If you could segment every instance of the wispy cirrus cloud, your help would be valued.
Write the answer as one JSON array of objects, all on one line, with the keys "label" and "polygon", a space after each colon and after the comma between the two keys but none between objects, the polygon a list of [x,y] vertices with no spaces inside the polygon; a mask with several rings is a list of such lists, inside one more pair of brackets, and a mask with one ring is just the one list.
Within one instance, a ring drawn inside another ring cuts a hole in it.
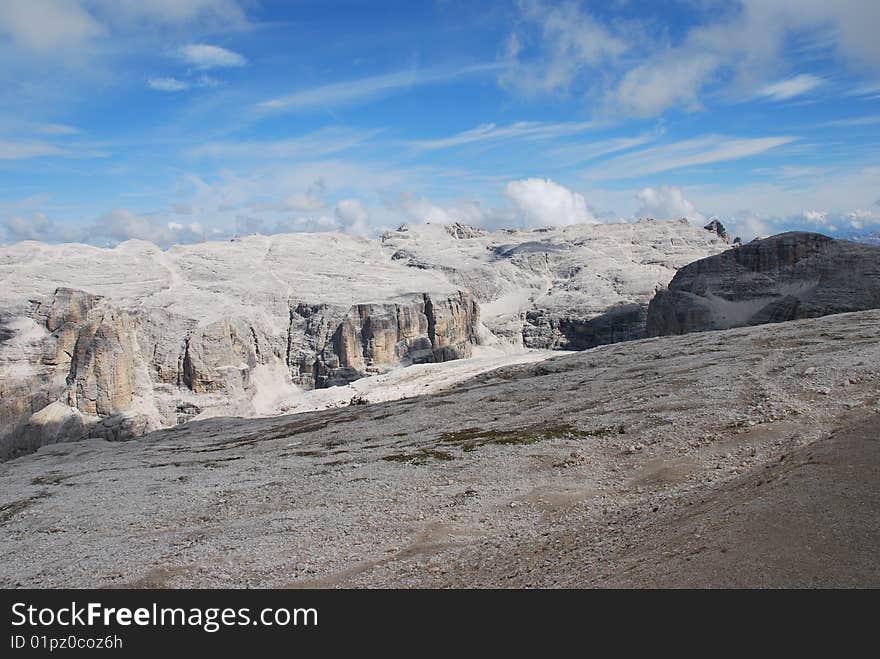
[{"label": "wispy cirrus cloud", "polygon": [[189,149],[184,154],[194,158],[279,159],[291,160],[316,158],[340,153],[361,145],[383,132],[379,129],[358,131],[333,127],[329,127],[293,138],[274,140],[229,140],[208,142]]},{"label": "wispy cirrus cloud", "polygon": [[546,155],[551,156],[558,164],[573,165],[615,153],[632,149],[654,141],[659,138],[659,133],[647,133],[636,136],[614,138],[573,144],[569,144],[552,149]]},{"label": "wispy cirrus cloud", "polygon": [[845,119],[832,120],[822,123],[821,126],[834,127],[859,127],[880,124],[880,115],[867,115],[867,116],[847,118]]},{"label": "wispy cirrus cloud", "polygon": [[109,152],[91,148],[84,148],[78,145],[63,145],[41,140],[6,140],[0,139],[0,160],[24,160],[43,157],[84,158],[101,158],[109,156]]},{"label": "wispy cirrus cloud", "polygon": [[456,69],[445,69],[423,70],[411,69],[346,81],[325,84],[269,99],[258,103],[254,107],[258,112],[265,113],[293,112],[329,108],[357,103],[400,92],[413,87],[442,83],[469,76],[479,75],[499,70],[503,65],[495,63],[474,65]]},{"label": "wispy cirrus cloud", "polygon": [[755,138],[736,138],[714,135],[709,135],[685,140],[669,144],[644,149],[610,159],[585,171],[588,177],[594,179],[621,179],[634,178],[656,174],[677,169],[745,158],[763,153],[767,151],[796,141],[798,137],[788,136],[779,136]]},{"label": "wispy cirrus cloud", "polygon": [[766,85],[758,90],[757,96],[777,101],[787,100],[807,93],[822,85],[825,81],[824,79],[814,75],[808,74],[801,74],[770,84]]},{"label": "wispy cirrus cloud", "polygon": [[523,121],[504,126],[499,126],[493,123],[484,124],[448,137],[429,140],[413,141],[411,145],[426,149],[437,149],[448,148],[481,142],[510,140],[514,139],[535,140],[551,139],[568,136],[588,131],[597,125],[593,122],[543,122]]}]

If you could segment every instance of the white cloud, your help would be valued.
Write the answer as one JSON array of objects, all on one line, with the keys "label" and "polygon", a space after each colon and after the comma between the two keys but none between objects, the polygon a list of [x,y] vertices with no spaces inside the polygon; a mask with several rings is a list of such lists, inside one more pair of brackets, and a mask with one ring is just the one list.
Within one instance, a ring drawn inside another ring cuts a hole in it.
[{"label": "white cloud", "polygon": [[346,151],[367,142],[381,132],[380,130],[360,131],[333,127],[329,127],[296,137],[287,139],[254,141],[245,140],[239,141],[219,141],[203,143],[187,151],[187,155],[197,158],[250,158],[262,160],[277,158],[286,160],[316,158]]},{"label": "white cloud", "polygon": [[176,243],[199,242],[209,237],[200,223],[194,222],[185,225],[177,222],[161,222],[137,215],[126,209],[116,209],[99,216],[84,234],[89,243],[112,245],[132,239],[149,241],[164,248]]},{"label": "white cloud", "polygon": [[71,228],[60,225],[42,213],[37,212],[29,217],[16,216],[6,219],[0,226],[0,236],[5,241],[10,243],[28,240],[33,240],[46,242],[59,241],[69,241],[75,239],[77,232]]},{"label": "white cloud", "polygon": [[453,147],[480,142],[519,139],[534,140],[551,139],[568,136],[586,131],[595,127],[594,122],[536,122],[524,121],[505,126],[498,126],[493,123],[484,124],[445,138],[413,142],[414,146],[427,149],[436,149]]},{"label": "white cloud", "polygon": [[804,94],[818,87],[824,83],[823,79],[810,74],[802,74],[767,85],[761,88],[756,95],[778,101],[790,99]]},{"label": "white cloud", "polygon": [[8,141],[0,140],[0,160],[17,160],[34,158],[46,156],[65,155],[64,150],[57,146],[47,142],[41,141]]},{"label": "white cloud", "polygon": [[535,227],[569,225],[580,223],[597,223],[596,219],[588,207],[585,199],[582,195],[556,183],[549,179],[531,178],[509,182],[505,189],[505,194],[516,206],[526,224]]},{"label": "white cloud", "polygon": [[686,218],[697,223],[702,223],[706,221],[706,216],[699,212],[692,202],[685,198],[681,189],[674,186],[662,186],[658,188],[646,187],[637,193],[636,197],[641,205],[635,215],[640,218],[651,218],[664,220],[671,219]]},{"label": "white cloud", "polygon": [[181,48],[180,52],[183,59],[194,68],[200,70],[229,67],[242,67],[248,62],[243,56],[233,51],[214,45],[196,43],[187,45]]},{"label": "white cloud", "polygon": [[536,0],[522,0],[519,4],[522,17],[527,27],[536,28],[537,32],[532,39],[527,32],[523,34],[513,33],[508,40],[504,60],[506,67],[498,79],[501,85],[533,96],[544,93],[565,93],[584,69],[597,66],[620,57],[628,48],[627,41],[616,36],[592,17],[573,4],[545,4]]},{"label": "white cloud", "polygon": [[146,22],[177,25],[197,22],[229,28],[242,26],[247,23],[242,3],[235,0],[91,0],[91,3],[100,8],[108,21],[123,24],[136,24]]},{"label": "white cloud", "polygon": [[360,102],[387,95],[417,86],[440,83],[458,78],[498,70],[498,64],[475,65],[453,70],[429,70],[425,71],[411,70],[401,71],[342,82],[330,83],[270,99],[256,104],[255,109],[260,112],[271,112],[300,111],[344,105]]},{"label": "white cloud", "polygon": [[358,235],[365,235],[370,233],[369,215],[359,200],[355,199],[345,199],[338,202],[335,212],[345,232]]},{"label": "white cloud", "polygon": [[657,134],[645,134],[634,137],[626,137],[571,144],[556,148],[547,153],[559,164],[572,165],[598,158],[602,156],[629,150],[642,145],[657,140]]},{"label": "white cloud", "polygon": [[828,220],[828,213],[821,211],[810,210],[803,213],[803,217],[809,222],[815,224],[826,224]]},{"label": "white cloud", "polygon": [[777,218],[763,217],[757,214],[750,212],[741,212],[731,219],[726,221],[728,230],[731,235],[738,236],[747,242],[756,238],[765,237],[780,232],[778,225],[780,220]]},{"label": "white cloud", "polygon": [[824,81],[815,75],[803,74],[766,85],[766,75],[790,70],[793,49],[810,56],[838,58],[875,77],[880,61],[880,40],[876,39],[876,26],[880,21],[880,3],[873,0],[798,0],[742,0],[726,3],[696,3],[705,6],[688,30],[674,34],[647,20],[621,18],[599,22],[595,16],[573,4],[545,4],[532,0],[522,0],[517,30],[509,36],[502,59],[508,66],[498,79],[502,86],[533,96],[551,92],[576,94],[611,115],[653,116],[671,108],[701,109],[707,97],[726,98],[736,102],[759,96],[782,101],[814,90]]},{"label": "white cloud", "polygon": [[33,127],[35,132],[45,135],[61,136],[78,134],[82,131],[75,127],[63,124],[38,124]]},{"label": "white cloud", "polygon": [[156,78],[150,78],[147,83],[150,88],[158,91],[171,92],[183,91],[190,87],[189,83],[172,77],[160,77]]},{"label": "white cloud", "polygon": [[723,136],[702,136],[665,145],[648,148],[613,158],[587,170],[587,175],[594,179],[619,179],[634,178],[655,174],[680,168],[740,159],[756,155],[792,142],[798,138],[787,136],[739,139]]},{"label": "white cloud", "polygon": [[323,199],[307,194],[295,194],[284,198],[282,203],[284,209],[299,211],[314,211],[324,209],[327,205]]},{"label": "white cloud", "polygon": [[821,123],[822,126],[837,127],[858,127],[874,125],[880,123],[880,115],[867,115],[869,116],[856,117],[845,119],[833,120]]},{"label": "white cloud", "polygon": [[606,98],[609,113],[622,111],[627,114],[643,117],[653,116],[673,106],[680,106],[690,110],[701,109],[700,92],[718,66],[718,58],[710,54],[683,54],[676,52],[659,57],[628,71],[617,86]]},{"label": "white cloud", "polygon": [[398,223],[404,222],[421,224],[425,223],[448,224],[456,222],[477,226],[484,224],[487,219],[487,215],[476,201],[464,201],[444,207],[435,204],[425,197],[411,194],[401,194],[389,208],[392,212],[392,217],[388,219]]},{"label": "white cloud", "polygon": [[39,54],[51,54],[58,50],[66,50],[77,47],[93,38],[105,33],[104,27],[76,1],[64,0],[3,0],[0,4],[0,33],[7,35],[16,44],[20,47]]}]

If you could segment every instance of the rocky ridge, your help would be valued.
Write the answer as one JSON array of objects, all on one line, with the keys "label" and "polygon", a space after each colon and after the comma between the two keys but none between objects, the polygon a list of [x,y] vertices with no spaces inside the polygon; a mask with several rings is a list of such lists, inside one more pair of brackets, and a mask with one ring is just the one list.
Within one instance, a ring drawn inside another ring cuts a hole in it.
[{"label": "rocky ridge", "polygon": [[464,225],[406,226],[375,241],[333,234],[293,234],[173,247],[165,252],[144,241],[130,241],[110,250],[81,245],[50,245],[28,242],[0,248],[0,394],[0,458],[26,452],[45,443],[86,437],[125,438],[194,419],[218,415],[255,416],[295,410],[298,391],[344,384],[400,366],[468,357],[478,344],[510,344],[511,348],[580,348],[643,336],[647,300],[685,263],[723,248],[715,235],[682,223],[643,222],[635,224],[580,226],[552,230],[487,232]]}]

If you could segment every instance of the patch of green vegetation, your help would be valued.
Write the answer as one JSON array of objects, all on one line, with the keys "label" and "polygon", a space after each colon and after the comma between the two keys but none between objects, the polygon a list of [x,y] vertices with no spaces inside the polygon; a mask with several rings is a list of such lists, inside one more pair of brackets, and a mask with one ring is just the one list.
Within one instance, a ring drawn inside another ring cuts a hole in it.
[{"label": "patch of green vegetation", "polygon": [[513,430],[506,430],[471,428],[442,434],[438,439],[438,443],[459,445],[464,452],[470,452],[481,446],[492,444],[507,446],[532,444],[552,439],[585,439],[615,433],[615,428],[605,427],[589,430],[581,430],[570,424],[559,424],[550,426],[538,426]]},{"label": "patch of green vegetation", "polygon": [[430,448],[425,448],[409,453],[392,454],[382,457],[384,461],[416,464],[421,465],[425,464],[430,460],[450,461],[456,459],[453,455],[447,452]]},{"label": "patch of green vegetation", "polygon": [[511,430],[469,428],[441,434],[435,441],[435,445],[410,452],[393,454],[382,457],[384,461],[417,464],[425,464],[430,460],[452,461],[457,456],[445,449],[457,449],[464,453],[472,452],[481,447],[491,444],[505,446],[527,445],[554,439],[574,439],[578,440],[618,433],[617,427],[604,427],[588,430],[581,430],[570,424],[556,424],[558,425],[536,426]]}]

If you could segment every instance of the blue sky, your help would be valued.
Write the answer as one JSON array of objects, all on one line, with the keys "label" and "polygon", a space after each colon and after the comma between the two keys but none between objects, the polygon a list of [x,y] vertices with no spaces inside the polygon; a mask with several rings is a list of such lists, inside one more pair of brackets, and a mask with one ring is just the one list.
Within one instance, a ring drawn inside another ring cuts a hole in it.
[{"label": "blue sky", "polygon": [[26,239],[87,241],[102,245],[139,237],[164,245],[255,232],[337,230],[367,236],[405,222],[458,220],[489,227],[554,225],[687,216],[698,223],[715,214],[745,238],[798,227],[842,236],[880,230],[880,4],[874,0],[636,1],[563,3],[532,0],[485,2],[281,2],[238,0],[2,0],[0,15],[0,243]]}]

